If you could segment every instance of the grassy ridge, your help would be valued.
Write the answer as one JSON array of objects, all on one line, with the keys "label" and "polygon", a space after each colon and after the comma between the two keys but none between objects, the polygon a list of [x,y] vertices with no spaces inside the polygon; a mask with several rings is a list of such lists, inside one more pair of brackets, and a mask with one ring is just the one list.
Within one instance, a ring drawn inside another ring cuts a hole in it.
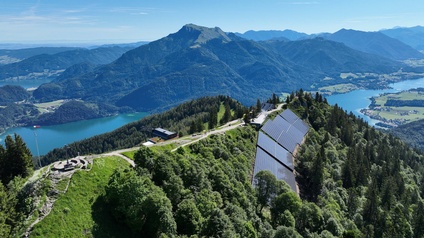
[{"label": "grassy ridge", "polygon": [[94,164],[92,170],[88,171],[77,171],[73,176],[68,190],[66,194],[62,194],[56,202],[52,211],[48,216],[34,227],[31,237],[85,237],[89,236],[106,237],[130,237],[126,230],[121,228],[119,225],[114,223],[102,199],[104,192],[104,188],[113,172],[116,168],[129,166],[125,161],[118,157],[107,157],[94,160]]}]

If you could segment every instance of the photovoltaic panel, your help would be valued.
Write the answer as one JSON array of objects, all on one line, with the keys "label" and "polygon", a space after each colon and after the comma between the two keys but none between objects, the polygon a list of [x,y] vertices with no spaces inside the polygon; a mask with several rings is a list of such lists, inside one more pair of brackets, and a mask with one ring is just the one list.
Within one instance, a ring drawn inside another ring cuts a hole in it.
[{"label": "photovoltaic panel", "polygon": [[276,141],[287,150],[292,153],[293,153],[296,146],[296,140],[294,139],[292,135],[287,134],[287,132],[291,126],[289,123],[282,118],[277,116],[273,121],[269,120],[262,128],[263,131]]},{"label": "photovoltaic panel", "polygon": [[278,144],[273,140],[262,132],[260,131],[259,133],[257,145],[270,154],[275,158],[285,165],[293,170],[294,168],[293,162],[293,158],[289,151],[288,151]]},{"label": "photovoltaic panel", "polygon": [[277,117],[273,120],[274,126],[274,127],[280,129],[278,130],[282,132],[277,136],[279,137],[273,137],[279,144],[285,148],[290,152],[293,153],[297,144],[300,144],[303,139],[303,134],[281,117]]},{"label": "photovoltaic panel", "polygon": [[293,122],[293,126],[297,128],[300,132],[302,132],[303,135],[306,135],[307,131],[308,133],[309,127],[304,121],[299,119],[299,120],[294,123]]},{"label": "photovoltaic panel", "polygon": [[263,131],[265,132],[275,140],[279,140],[278,139],[283,131],[285,130],[284,125],[280,124],[277,123],[272,120],[268,120],[262,128]]},{"label": "photovoltaic panel", "polygon": [[302,132],[303,136],[308,132],[309,128],[309,126],[294,113],[291,110],[287,109],[280,114],[279,115],[295,127],[301,132]]},{"label": "photovoltaic panel", "polygon": [[289,109],[287,109],[283,111],[280,115],[282,117],[286,120],[291,124],[292,124],[296,121],[299,120],[299,117]]},{"label": "photovoltaic panel", "polygon": [[270,156],[264,151],[258,147],[257,148],[256,158],[255,162],[254,175],[255,175],[260,171],[264,170],[268,170],[273,174],[275,175],[278,180],[284,180],[291,187],[293,191],[296,191],[296,183],[294,174],[276,160]]}]

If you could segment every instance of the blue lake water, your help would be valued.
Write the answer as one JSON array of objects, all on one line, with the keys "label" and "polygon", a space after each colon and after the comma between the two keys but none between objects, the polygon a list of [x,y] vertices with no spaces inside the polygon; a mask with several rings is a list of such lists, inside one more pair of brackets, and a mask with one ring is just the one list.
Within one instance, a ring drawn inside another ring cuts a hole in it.
[{"label": "blue lake water", "polygon": [[385,93],[392,93],[415,88],[424,87],[424,78],[413,80],[408,80],[392,84],[390,84],[391,89],[375,90],[355,90],[348,93],[343,94],[339,94],[326,97],[328,101],[331,105],[337,104],[345,110],[349,112],[352,111],[354,114],[363,118],[371,125],[375,125],[378,121],[371,118],[359,112],[361,109],[366,108],[371,104],[370,98]]},{"label": "blue lake water", "polygon": [[[34,155],[37,155],[36,142],[34,132],[36,131],[40,154],[43,155],[55,148],[62,147],[67,144],[103,133],[109,132],[126,124],[140,119],[149,114],[145,113],[136,113],[134,114],[123,114],[112,117],[102,118],[82,121],[52,126],[43,126],[35,130],[33,127],[22,127],[12,128],[0,135],[0,143],[3,144],[5,135],[17,133],[22,137]],[[371,102],[369,98],[383,93],[396,92],[420,87],[424,87],[424,78],[414,80],[409,80],[389,85],[394,89],[376,90],[357,90],[344,94],[340,94],[327,97],[328,102],[332,105],[336,103],[345,110],[351,111],[356,115],[362,117],[372,125],[378,122],[360,113],[360,109],[368,107]],[[16,85],[22,85],[24,88],[37,87],[41,84],[48,81],[42,82],[22,82]],[[0,82],[1,87],[4,83]]]},{"label": "blue lake water", "polygon": [[[143,113],[125,114],[121,114],[116,116],[96,119],[87,120],[75,122],[52,126],[42,126],[36,129],[32,127],[22,127],[12,128],[0,135],[0,143],[4,143],[5,137],[9,134],[13,135],[15,133],[19,134],[24,140],[34,156],[37,156],[36,143],[36,139],[37,138],[40,155],[43,155],[55,148],[62,147],[67,144],[80,140],[111,131],[131,122],[136,121],[148,115],[148,113],[141,112]],[[35,137],[34,131],[37,136]]]},{"label": "blue lake water", "polygon": [[0,87],[6,85],[19,85],[26,89],[31,88],[36,88],[42,84],[50,82],[52,80],[45,80],[42,79],[38,80],[28,80],[10,81],[0,81]]}]

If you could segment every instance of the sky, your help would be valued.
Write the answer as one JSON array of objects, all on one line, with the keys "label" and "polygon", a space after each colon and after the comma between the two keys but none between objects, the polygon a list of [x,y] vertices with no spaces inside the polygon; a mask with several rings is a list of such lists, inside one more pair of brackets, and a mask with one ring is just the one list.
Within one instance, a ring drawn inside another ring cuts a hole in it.
[{"label": "sky", "polygon": [[410,27],[424,24],[424,1],[420,0],[225,0],[121,0],[0,0],[0,43],[45,43],[60,42],[125,43],[143,41],[151,41],[159,39],[177,31],[184,25],[189,23],[209,27],[218,27],[227,32],[238,32],[242,33],[249,30],[282,30],[289,29],[310,34],[312,33],[335,32],[343,28],[367,31],[376,31],[396,27]]}]

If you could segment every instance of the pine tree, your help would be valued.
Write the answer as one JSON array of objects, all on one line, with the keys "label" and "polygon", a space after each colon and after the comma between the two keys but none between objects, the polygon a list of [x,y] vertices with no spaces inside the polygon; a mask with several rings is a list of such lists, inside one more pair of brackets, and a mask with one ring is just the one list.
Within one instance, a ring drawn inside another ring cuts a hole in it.
[{"label": "pine tree", "polygon": [[217,125],[217,112],[216,108],[212,108],[212,109],[209,114],[208,129],[210,130],[216,127]]},{"label": "pine tree", "polygon": [[19,135],[14,134],[14,139],[9,134],[5,139],[5,145],[6,149],[0,149],[0,153],[1,159],[1,165],[3,169],[1,175],[1,179],[4,184],[6,184],[10,181],[16,176],[27,177],[32,174],[33,170],[32,155],[30,151],[27,147],[25,143]]},{"label": "pine tree", "polygon": [[262,106],[261,102],[258,98],[257,101],[255,111],[256,112],[255,115],[259,114],[261,112]]}]

